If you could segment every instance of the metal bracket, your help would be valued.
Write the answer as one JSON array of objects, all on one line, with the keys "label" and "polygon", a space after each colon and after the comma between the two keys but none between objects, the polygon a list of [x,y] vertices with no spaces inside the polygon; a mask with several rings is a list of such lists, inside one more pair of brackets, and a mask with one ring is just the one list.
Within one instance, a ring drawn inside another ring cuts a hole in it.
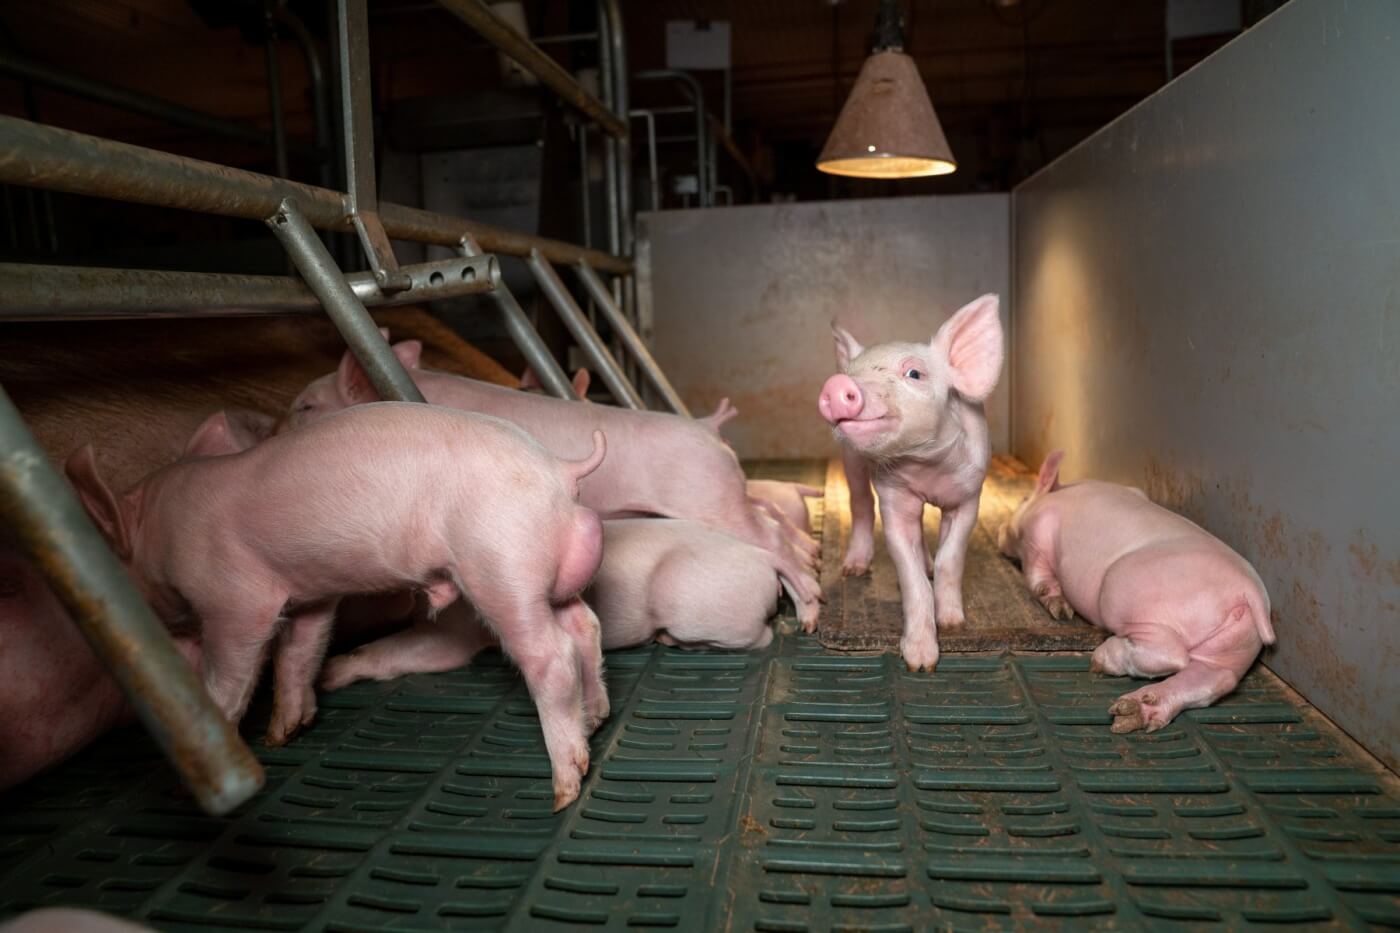
[{"label": "metal bracket", "polygon": [[370,379],[382,400],[425,402],[423,396],[378,329],[376,324],[343,275],[310,224],[290,199],[285,199],[267,223],[289,254],[306,284],[317,297]]},{"label": "metal bracket", "polygon": [[387,292],[400,291],[410,287],[409,277],[401,272],[378,213],[370,90],[370,68],[366,0],[337,0],[340,73],[348,185],[347,210],[380,288]]}]

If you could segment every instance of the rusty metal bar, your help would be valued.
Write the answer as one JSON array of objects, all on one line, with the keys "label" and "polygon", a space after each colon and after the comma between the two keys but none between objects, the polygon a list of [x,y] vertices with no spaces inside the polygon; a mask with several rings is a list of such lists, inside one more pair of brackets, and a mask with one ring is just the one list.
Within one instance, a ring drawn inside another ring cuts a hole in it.
[{"label": "rusty metal bar", "polygon": [[[293,197],[313,227],[339,231],[352,231],[345,194],[334,191],[47,126],[0,115],[0,182],[261,221],[276,211],[283,198]],[[632,264],[623,258],[560,241],[507,231],[479,223],[389,203],[380,203],[380,217],[390,238],[457,247],[463,236],[472,235],[487,252],[527,257],[535,248],[552,261],[571,265],[584,258],[597,269],[614,273],[629,273]]]},{"label": "rusty metal bar", "polygon": [[[324,312],[318,299],[302,279],[289,276],[235,275],[0,263],[0,322],[175,317],[232,317]],[[408,290],[385,294],[378,287],[371,273],[356,273],[345,277],[356,297],[367,307],[390,307],[492,291],[500,277],[496,257],[487,255],[471,259],[447,259],[401,267],[412,282]]]},{"label": "rusty metal bar", "polygon": [[596,368],[599,375],[620,404],[631,409],[645,409],[645,403],[618,363],[577,304],[554,269],[543,255],[536,251],[529,259],[529,265],[539,285],[576,341]]},{"label": "rusty metal bar", "polygon": [[143,601],[123,567],[89,519],[72,490],[52,466],[6,393],[0,388],[0,517],[36,566],[105,666],[111,671],[136,712],[201,806],[210,814],[225,814],[251,797],[265,782],[264,770],[216,706],[159,621]]},{"label": "rusty metal bar", "polygon": [[574,270],[590,296],[602,312],[609,326],[621,341],[668,407],[677,414],[689,416],[690,412],[643,341],[614,300],[603,281],[586,262],[580,262]]},{"label": "rusty metal bar", "polygon": [[553,90],[566,102],[590,118],[612,137],[625,140],[629,131],[626,122],[581,86],[566,69],[495,14],[483,0],[438,0],[443,7],[474,29],[497,48],[517,62]]},{"label": "rusty metal bar", "polygon": [[291,257],[298,271],[314,293],[360,363],[381,398],[387,401],[425,402],[424,397],[343,276],[323,243],[292,201],[283,200],[278,210],[266,222]]}]

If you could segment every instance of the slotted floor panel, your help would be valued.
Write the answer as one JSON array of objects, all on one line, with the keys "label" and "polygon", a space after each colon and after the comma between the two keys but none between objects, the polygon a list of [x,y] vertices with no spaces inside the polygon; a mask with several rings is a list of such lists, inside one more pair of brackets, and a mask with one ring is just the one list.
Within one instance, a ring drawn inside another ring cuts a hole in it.
[{"label": "slotted floor panel", "polygon": [[788,634],[764,654],[690,653],[657,647],[611,654],[607,664],[615,713],[593,741],[594,761],[578,803],[555,815],[535,710],[517,676],[492,654],[465,671],[350,688],[325,697],[319,723],[285,750],[257,748],[269,771],[268,788],[232,818],[200,815],[145,738],[132,729],[109,737],[64,767],[0,798],[0,917],[44,903],[95,907],[164,929],[362,930],[387,929],[551,930],[568,928],[793,931],[967,929],[1361,929],[1400,925],[1400,801],[1395,780],[1261,668],[1220,706],[1187,714],[1158,734],[1111,735],[1106,707],[1132,683],[1089,673],[1087,655],[946,656],[935,676],[908,674],[896,657],[836,654],[812,638]]}]

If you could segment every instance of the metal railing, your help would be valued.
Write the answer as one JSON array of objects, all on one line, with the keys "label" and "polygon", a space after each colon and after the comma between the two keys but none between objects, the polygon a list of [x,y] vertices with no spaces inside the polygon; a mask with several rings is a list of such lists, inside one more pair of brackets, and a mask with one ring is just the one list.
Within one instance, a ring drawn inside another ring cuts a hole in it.
[{"label": "metal railing", "polygon": [[[445,0],[450,9],[485,24],[482,33],[605,129],[608,154],[610,253],[377,200],[369,107],[365,0],[338,0],[338,60],[341,79],[347,193],[0,116],[0,182],[222,216],[263,220],[283,245],[301,278],[0,264],[0,321],[279,313],[324,309],[385,399],[422,400],[422,396],[371,320],[366,308],[475,293],[490,293],[514,341],[552,395],[577,399],[567,377],[501,279],[493,253],[526,257],[541,287],[620,404],[640,409],[644,401],[561,281],[553,264],[572,266],[623,346],[668,406],[683,414],[686,409],[628,321],[631,229],[626,77],[617,0],[600,0],[598,38],[605,59],[603,100],[577,94],[577,82],[521,36],[501,24],[475,0]],[[4,393],[0,389],[0,513],[198,799],[209,812],[225,813],[252,796],[265,780],[260,765],[209,698]],[[263,134],[206,123],[211,117],[69,81],[68,90],[231,136],[266,142]],[[344,275],[314,229],[356,232],[372,269]],[[449,245],[460,258],[399,266],[390,239]],[[316,155],[331,147],[328,115],[318,105]],[[10,61],[11,70],[62,87],[64,77]],[[294,24],[285,23],[306,49],[309,37]],[[596,272],[616,274],[610,290]],[[313,55],[314,83],[325,85]]]}]

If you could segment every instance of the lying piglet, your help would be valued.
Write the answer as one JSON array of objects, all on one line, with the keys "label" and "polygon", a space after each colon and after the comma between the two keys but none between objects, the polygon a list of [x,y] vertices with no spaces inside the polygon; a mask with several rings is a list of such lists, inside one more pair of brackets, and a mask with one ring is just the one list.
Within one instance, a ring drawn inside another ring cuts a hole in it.
[{"label": "lying piglet", "polygon": [[[743,471],[733,452],[706,426],[676,415],[567,401],[496,386],[463,377],[418,368],[420,346],[415,340],[394,344],[393,350],[431,404],[493,415],[521,426],[557,457],[582,457],[595,430],[607,433],[610,454],[599,470],[580,485],[580,501],[606,519],[650,515],[697,520],[778,554],[792,551],[809,567],[814,567],[819,548],[811,537],[773,518],[747,496]],[[337,371],[311,383],[297,398],[280,429],[284,430],[311,423],[345,407],[375,400],[376,392],[353,355],[347,352]],[[805,569],[796,589],[803,595],[797,611],[804,623],[815,623],[821,591],[814,575]]]},{"label": "lying piglet", "polygon": [[[67,472],[87,508],[124,560],[153,608],[167,619],[191,613],[202,622],[204,680],[212,697],[231,719],[242,718],[268,644],[281,627],[274,667],[274,712],[267,741],[279,745],[315,716],[314,688],[338,600],[346,594],[422,588],[435,611],[466,595],[493,626],[534,696],[553,771],[556,807],[574,800],[588,763],[584,706],[592,726],[607,715],[596,620],[576,596],[593,576],[601,557],[602,533],[597,514],[576,504],[578,484],[603,462],[605,440],[596,432],[588,459],[561,463],[516,426],[493,418],[424,405],[382,402],[357,408],[233,454],[185,459],[149,475],[119,500],[100,477],[90,445],[70,458]],[[190,446],[218,450],[226,444],[196,439]]]},{"label": "lying piglet", "polygon": [[[871,477],[877,491],[887,547],[896,566],[903,606],[904,628],[900,651],[909,670],[933,670],[939,657],[936,629],[963,625],[962,578],[967,546],[977,518],[980,493],[991,453],[983,402],[995,387],[1004,354],[997,295],[985,295],[962,308],[939,329],[930,343],[885,343],[865,349],[850,333],[833,325],[840,373],[826,380],[817,405],[844,448],[843,459],[850,488],[853,527],[843,570],[847,573],[867,573],[873,553],[873,505],[870,492]],[[934,587],[930,587],[921,519],[927,503],[942,509],[938,547],[933,563]]]},{"label": "lying piglet", "polygon": [[1112,704],[1113,732],[1154,731],[1170,723],[1183,709],[1205,707],[1232,691],[1264,645],[1274,644],[1268,593],[1251,565],[1222,542],[1183,517],[1155,505],[1138,489],[1096,480],[1060,486],[1057,472],[1064,452],[1054,452],[1042,465],[1035,489],[1000,530],[998,544],[1003,553],[1020,559],[1030,590],[1055,618],[1071,618],[1074,612],[1113,633],[1093,653],[1092,668],[1115,676],[1152,677],[1172,675],[1123,696]]},{"label": "lying piglet", "polygon": [[782,513],[785,519],[804,532],[811,534],[810,516],[805,502],[807,498],[821,497],[825,494],[822,489],[804,484],[769,480],[750,480],[745,484],[749,496],[769,502]]},{"label": "lying piglet", "polygon": [[[584,596],[596,610],[602,629],[602,646],[609,650],[659,641],[669,645],[739,649],[763,648],[773,639],[768,619],[774,614],[779,586],[792,590],[788,569],[778,565],[771,553],[703,525],[686,520],[632,519],[603,522],[604,556],[597,574]],[[325,689],[337,689],[362,679],[385,680],[408,674],[453,670],[468,663],[478,652],[497,643],[466,603],[457,603],[432,620],[419,620],[414,626],[327,661],[321,683]]]}]

